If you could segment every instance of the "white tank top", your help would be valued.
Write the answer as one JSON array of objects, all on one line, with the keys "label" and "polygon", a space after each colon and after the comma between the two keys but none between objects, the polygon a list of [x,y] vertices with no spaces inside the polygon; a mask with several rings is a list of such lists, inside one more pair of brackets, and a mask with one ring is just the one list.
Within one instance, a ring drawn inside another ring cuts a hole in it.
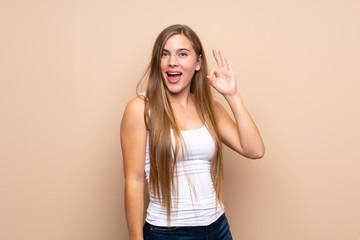
[{"label": "white tank top", "polygon": [[[175,187],[178,188],[178,196],[172,196],[172,207],[170,221],[170,226],[203,226],[211,224],[219,218],[224,212],[224,208],[217,199],[210,173],[211,160],[215,151],[215,144],[205,125],[198,129],[186,131],[181,131],[182,136],[186,146],[186,151],[187,155],[184,157],[178,157],[177,164],[177,172],[174,177],[178,179],[178,184],[175,180]],[[167,217],[167,208],[163,207],[159,200],[153,196],[150,190],[150,202],[147,211],[146,221],[151,224],[157,226],[168,226]],[[149,150],[149,136],[147,136],[145,163],[145,172],[147,181],[149,182],[150,167]],[[174,137],[171,131],[171,135],[174,143]]]}]

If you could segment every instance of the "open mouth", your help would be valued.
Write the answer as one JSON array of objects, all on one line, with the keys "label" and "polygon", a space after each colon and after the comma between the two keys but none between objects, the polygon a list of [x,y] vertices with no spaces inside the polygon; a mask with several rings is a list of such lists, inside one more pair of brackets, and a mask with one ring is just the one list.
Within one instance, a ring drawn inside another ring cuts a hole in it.
[{"label": "open mouth", "polygon": [[169,82],[174,83],[178,82],[180,80],[182,73],[180,72],[167,72],[167,74]]},{"label": "open mouth", "polygon": [[180,76],[183,74],[179,72],[167,72],[168,77],[175,77]]}]

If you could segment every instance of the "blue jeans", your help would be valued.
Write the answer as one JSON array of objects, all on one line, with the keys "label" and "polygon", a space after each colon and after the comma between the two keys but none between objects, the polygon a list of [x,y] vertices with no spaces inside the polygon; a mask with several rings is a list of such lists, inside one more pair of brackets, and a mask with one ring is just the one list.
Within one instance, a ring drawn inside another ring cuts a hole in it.
[{"label": "blue jeans", "polygon": [[226,217],[224,213],[213,223],[207,226],[187,227],[160,227],[154,226],[146,222],[145,223],[143,228],[143,232],[144,240],[232,240],[232,236],[230,231],[230,227]]}]

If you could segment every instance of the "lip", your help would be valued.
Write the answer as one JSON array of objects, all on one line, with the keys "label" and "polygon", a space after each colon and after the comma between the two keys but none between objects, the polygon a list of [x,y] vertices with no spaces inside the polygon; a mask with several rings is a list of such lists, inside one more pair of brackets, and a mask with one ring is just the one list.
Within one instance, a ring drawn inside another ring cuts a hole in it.
[{"label": "lip", "polygon": [[[180,81],[181,80],[182,72],[180,71],[166,71],[166,75],[168,82],[174,84]],[[171,76],[168,74],[178,74],[180,75]]]}]

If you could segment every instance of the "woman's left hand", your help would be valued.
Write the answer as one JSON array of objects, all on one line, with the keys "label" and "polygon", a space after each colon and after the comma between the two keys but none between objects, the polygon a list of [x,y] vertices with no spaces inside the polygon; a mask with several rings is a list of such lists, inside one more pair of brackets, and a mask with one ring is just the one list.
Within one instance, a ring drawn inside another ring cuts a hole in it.
[{"label": "woman's left hand", "polygon": [[222,53],[221,51],[216,51],[215,49],[212,51],[217,64],[217,68],[216,69],[212,69],[207,77],[209,84],[213,87],[221,94],[225,97],[228,96],[234,96],[237,92],[237,86],[234,72],[233,71],[229,61]]}]

